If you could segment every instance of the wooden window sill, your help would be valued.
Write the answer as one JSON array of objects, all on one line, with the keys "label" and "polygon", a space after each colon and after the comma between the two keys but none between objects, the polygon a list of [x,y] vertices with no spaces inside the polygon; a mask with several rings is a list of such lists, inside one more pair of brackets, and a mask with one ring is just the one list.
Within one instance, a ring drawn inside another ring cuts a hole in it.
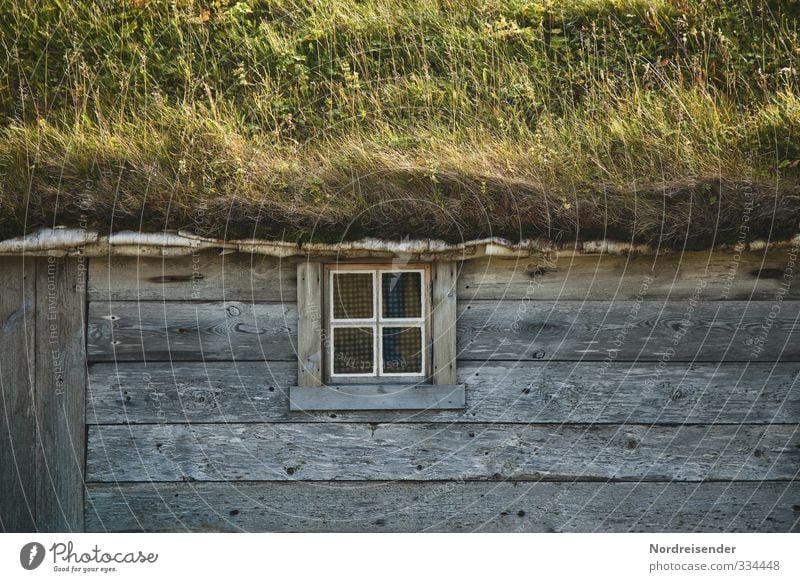
[{"label": "wooden window sill", "polygon": [[378,410],[453,410],[465,408],[465,384],[447,385],[423,384],[354,384],[350,385],[294,386],[289,388],[290,411]]}]

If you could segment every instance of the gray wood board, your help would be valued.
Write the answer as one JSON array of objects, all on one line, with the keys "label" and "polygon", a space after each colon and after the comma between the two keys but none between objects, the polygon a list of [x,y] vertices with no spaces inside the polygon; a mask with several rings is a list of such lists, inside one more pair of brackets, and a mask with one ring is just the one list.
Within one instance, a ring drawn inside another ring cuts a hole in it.
[{"label": "gray wood board", "polygon": [[[460,299],[518,299],[526,297],[534,299],[635,299],[645,277],[650,278],[648,293],[649,298],[689,298],[700,288],[702,299],[743,300],[750,299],[771,300],[781,288],[789,261],[790,249],[738,252],[717,250],[673,252],[659,255],[611,255],[605,254],[567,255],[552,253],[514,259],[494,257],[464,261],[458,275],[458,295]],[[279,301],[293,298],[295,293],[295,266],[293,262],[266,256],[243,253],[220,254],[216,251],[201,251],[192,256],[155,258],[149,257],[125,257],[95,258],[90,259],[88,292],[91,300],[234,300]],[[800,285],[794,285],[788,290],[787,299],[800,299]]]},{"label": "gray wood board", "polygon": [[452,262],[438,262],[433,265],[432,282],[432,313],[433,357],[432,384],[455,384],[457,380],[457,348],[456,325],[457,313],[456,264]]},{"label": "gray wood board", "polygon": [[317,387],[323,383],[323,337],[324,329],[322,297],[322,281],[323,275],[321,263],[309,261],[297,265],[297,311],[298,315],[297,332],[298,385],[304,387],[312,386]]},{"label": "gray wood board", "polygon": [[489,360],[515,360],[672,361],[749,361],[800,360],[800,301],[763,302],[619,301],[477,301],[460,303],[458,325],[459,358]]},{"label": "gray wood board", "polygon": [[7,532],[35,532],[36,490],[36,425],[34,411],[35,362],[34,344],[35,330],[36,258],[12,258],[0,257],[0,348],[0,458],[0,530]]},{"label": "gray wood board", "polygon": [[465,405],[465,385],[425,384],[407,384],[401,385],[379,384],[356,384],[358,385],[294,386],[289,387],[290,410],[299,411],[388,410],[408,410],[463,409]]},{"label": "gray wood board", "polygon": [[39,258],[37,263],[36,356],[36,424],[38,428],[37,489],[37,526],[40,532],[83,532],[84,501],[83,474],[85,455],[85,411],[87,374],[85,353],[86,303],[86,271],[82,259]]},{"label": "gray wood board", "polygon": [[268,256],[243,253],[221,254],[217,251],[202,251],[190,256],[157,258],[145,257],[126,257],[94,258],[90,259],[88,290],[90,300],[140,300],[177,301],[200,300],[273,301],[296,300],[296,264]]},{"label": "gray wood board", "polygon": [[[506,259],[495,257],[464,262],[458,278],[459,299],[506,299],[615,300],[636,299],[646,281],[645,297],[649,299],[684,299],[698,295],[699,300],[772,300],[779,293],[785,292],[785,299],[800,299],[800,284],[796,283],[790,267],[791,251],[787,249],[755,252],[692,251],[655,255],[593,255],[559,256],[555,253],[516,259]],[[782,289],[785,282],[794,283],[787,289]]]},{"label": "gray wood board", "polygon": [[94,532],[115,531],[340,532],[795,532],[800,531],[800,483],[645,483],[445,482],[413,483],[387,482],[353,483],[264,482],[260,483],[156,483],[90,484],[86,515],[87,530]]},{"label": "gray wood board", "polygon": [[699,425],[675,426],[613,425],[553,425],[351,424],[287,423],[279,424],[105,425],[88,427],[87,480],[97,482],[136,481],[359,480],[467,480],[498,479],[703,481],[708,480],[775,480],[796,479],[800,462],[800,433],[795,425]]},{"label": "gray wood board", "polygon": [[[521,301],[476,301],[459,304],[458,333],[459,358],[475,360],[584,360],[695,361],[800,360],[799,332],[800,302],[740,302],[622,301],[617,302]],[[184,303],[140,302],[91,302],[89,318],[88,343],[89,358],[95,361],[180,360],[296,360],[297,317],[295,304],[270,304],[231,302]]]},{"label": "gray wood board", "polygon": [[675,363],[660,369],[655,363],[614,363],[602,368],[596,363],[537,362],[495,363],[459,362],[459,381],[466,384],[467,408],[462,411],[393,412],[387,411],[318,413],[289,412],[287,388],[296,382],[297,365],[290,362],[179,362],[171,363],[103,363],[90,366],[86,421],[96,424],[139,423],[307,421],[339,422],[358,421],[381,422],[417,421],[466,422],[515,422],[766,423],[800,423],[800,364],[784,363],[716,364]]},{"label": "gray wood board", "polygon": [[91,302],[89,308],[88,339],[88,357],[95,361],[155,360],[237,360],[241,359],[296,360],[297,314],[294,304],[230,302],[180,302]]}]

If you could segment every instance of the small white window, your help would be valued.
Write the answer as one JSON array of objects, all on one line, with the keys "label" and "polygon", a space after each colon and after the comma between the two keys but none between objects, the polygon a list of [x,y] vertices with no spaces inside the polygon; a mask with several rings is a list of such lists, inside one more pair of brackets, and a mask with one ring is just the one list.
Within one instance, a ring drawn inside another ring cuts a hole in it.
[{"label": "small white window", "polygon": [[289,408],[293,411],[370,410],[458,410],[466,407],[465,384],[457,384],[456,363],[456,286],[457,266],[455,262],[405,263],[400,267],[392,263],[325,263],[309,260],[297,265],[297,323],[298,385],[289,388]]},{"label": "small white window", "polygon": [[427,266],[396,268],[388,266],[338,264],[327,266],[325,280],[327,326],[326,374],[330,382],[349,382],[380,378],[388,380],[418,382],[427,380],[429,373],[429,270]]}]

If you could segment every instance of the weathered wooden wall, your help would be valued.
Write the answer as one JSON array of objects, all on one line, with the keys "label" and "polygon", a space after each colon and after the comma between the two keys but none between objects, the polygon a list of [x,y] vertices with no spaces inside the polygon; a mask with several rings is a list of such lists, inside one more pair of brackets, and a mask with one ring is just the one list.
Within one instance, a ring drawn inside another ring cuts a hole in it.
[{"label": "weathered wooden wall", "polygon": [[85,347],[86,313],[86,264],[84,260],[49,257],[22,257],[18,258],[0,258],[0,386],[2,393],[0,404],[0,526],[3,531],[32,532],[60,532],[83,531],[84,525],[85,410],[87,377]]},{"label": "weathered wooden wall", "polygon": [[[800,284],[793,284],[796,254],[791,249],[764,253],[693,252],[635,257],[588,255],[508,260],[484,259],[462,263],[458,277],[458,381],[467,385],[465,410],[289,412],[287,387],[297,383],[297,264],[259,256],[202,254],[181,259],[90,259],[85,345],[89,368],[86,392],[85,526],[89,531],[170,530],[285,531],[797,531],[800,514],[800,341]],[[47,356],[46,311],[48,270],[46,259],[2,261],[0,268],[20,276],[0,278],[2,432],[15,435],[13,447],[0,447],[4,488],[0,506],[4,529],[80,529],[73,512],[83,465],[82,371],[83,351],[71,351],[65,368]],[[58,283],[59,309],[82,319],[82,289]],[[54,341],[82,347],[84,326],[62,327]],[[54,515],[61,500],[63,520],[39,527],[36,511]],[[77,264],[61,261],[63,281],[80,281]],[[67,457],[67,474],[46,470]],[[70,388],[53,392],[47,377]]]},{"label": "weathered wooden wall", "polygon": [[35,436],[36,427],[34,413],[35,367],[34,343],[35,337],[36,259],[0,258],[0,341],[0,386],[2,393],[0,404],[0,523],[4,532],[29,532],[35,530],[36,497]]}]

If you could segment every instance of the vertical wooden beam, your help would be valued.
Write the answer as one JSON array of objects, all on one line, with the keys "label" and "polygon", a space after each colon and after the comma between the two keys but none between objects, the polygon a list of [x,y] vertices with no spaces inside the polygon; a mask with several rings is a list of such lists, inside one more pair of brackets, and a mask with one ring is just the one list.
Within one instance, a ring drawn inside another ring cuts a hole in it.
[{"label": "vertical wooden beam", "polygon": [[34,344],[35,332],[35,303],[36,259],[22,257],[0,258],[0,530],[7,532],[35,532],[36,491],[34,394],[35,366]]},{"label": "vertical wooden beam", "polygon": [[298,386],[322,386],[323,330],[322,320],[323,316],[322,301],[322,264],[311,260],[298,264],[297,279],[298,337],[297,345],[298,359]]},{"label": "vertical wooden beam", "polygon": [[84,498],[85,433],[85,394],[87,378],[85,351],[85,307],[86,271],[84,259],[41,257],[37,261],[36,334],[36,389],[35,393],[37,437],[37,484],[36,489],[37,529],[48,532],[83,532]]},{"label": "vertical wooden beam", "polygon": [[433,366],[431,382],[435,384],[441,384],[452,385],[456,384],[456,345],[457,291],[456,287],[457,277],[457,263],[452,261],[437,261],[433,263],[432,276],[432,304]]}]

